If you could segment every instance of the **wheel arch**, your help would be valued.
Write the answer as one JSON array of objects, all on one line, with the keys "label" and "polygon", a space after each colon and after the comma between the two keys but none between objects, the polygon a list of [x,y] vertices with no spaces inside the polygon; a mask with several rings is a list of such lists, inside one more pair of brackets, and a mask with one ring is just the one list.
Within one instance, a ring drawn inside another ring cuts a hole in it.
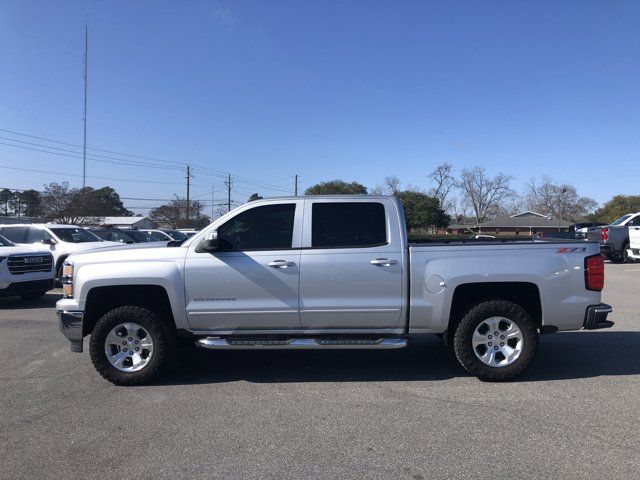
[{"label": "wheel arch", "polygon": [[106,286],[92,288],[87,295],[85,305],[85,312],[83,322],[83,336],[90,334],[98,321],[104,314],[113,309],[121,306],[132,305],[144,307],[148,307],[162,315],[172,329],[176,328],[175,322],[168,293],[163,286],[157,285],[140,284],[140,285]]},{"label": "wheel arch", "polygon": [[538,330],[542,328],[542,308],[539,288],[536,284],[528,282],[479,282],[458,285],[453,294],[447,332],[447,338],[452,338],[457,325],[465,314],[478,303],[491,300],[504,300],[512,302],[520,306],[528,312],[534,320]]}]

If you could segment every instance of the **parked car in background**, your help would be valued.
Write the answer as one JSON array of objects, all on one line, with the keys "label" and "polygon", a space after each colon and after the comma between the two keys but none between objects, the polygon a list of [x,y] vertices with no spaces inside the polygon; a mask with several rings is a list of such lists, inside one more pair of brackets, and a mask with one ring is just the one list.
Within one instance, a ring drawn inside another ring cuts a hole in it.
[{"label": "parked car in background", "polygon": [[575,239],[586,239],[588,230],[590,228],[600,227],[606,224],[602,222],[581,222],[573,225],[573,229],[575,233]]},{"label": "parked car in background", "polygon": [[0,297],[13,296],[19,296],[25,300],[32,300],[42,297],[46,292],[54,287],[53,255],[41,247],[27,246],[18,246],[0,235]]},{"label": "parked car in background", "polygon": [[104,240],[109,241],[128,244],[139,243],[146,243],[162,241],[169,241],[167,240],[159,240],[144,231],[133,229],[126,229],[102,227],[93,227],[88,229],[94,234]]},{"label": "parked car in background", "polygon": [[157,229],[142,229],[144,230],[139,230],[146,233],[150,235],[154,238],[159,241],[173,241],[173,238],[169,235],[161,230]]},{"label": "parked car in background", "polygon": [[208,228],[182,243],[170,241],[166,247],[106,249],[71,256],[64,266],[64,296],[56,306],[61,331],[70,341],[72,351],[83,352],[83,337],[90,335],[90,356],[97,371],[111,382],[123,385],[145,383],[172,362],[171,351],[178,338],[191,339],[199,347],[209,349],[392,349],[405,347],[414,336],[437,333],[451,347],[462,366],[483,380],[505,380],[517,376],[531,364],[537,352],[539,334],[567,330],[608,328],[614,324],[606,318],[612,307],[601,303],[601,291],[604,285],[604,264],[597,242],[475,239],[454,242],[408,243],[401,200],[392,196],[338,195],[267,199],[250,202],[215,220]]},{"label": "parked car in background", "polygon": [[144,229],[146,230],[141,230],[159,239],[163,235],[168,237],[167,241],[183,241],[189,238],[185,234],[178,230],[164,229]]},{"label": "parked car in background", "polygon": [[197,233],[197,230],[193,229],[179,229],[177,230],[187,236],[188,239]]},{"label": "parked car in background", "polygon": [[628,252],[628,256],[632,259],[636,261],[640,261],[640,226],[633,226],[629,228],[629,240],[630,240]]},{"label": "parked car in background", "polygon": [[636,261],[629,256],[629,228],[632,227],[640,226],[640,212],[624,215],[610,224],[600,227],[592,227],[587,230],[587,239],[591,241],[599,241],[602,254],[608,259],[613,262],[625,262]]},{"label": "parked car in background", "polygon": [[46,246],[53,256],[56,275],[59,281],[62,275],[62,265],[65,259],[72,253],[81,252],[103,247],[119,245],[119,243],[105,242],[85,228],[73,225],[51,224],[13,224],[9,225],[0,225],[0,234],[17,245],[28,245],[41,244]]}]

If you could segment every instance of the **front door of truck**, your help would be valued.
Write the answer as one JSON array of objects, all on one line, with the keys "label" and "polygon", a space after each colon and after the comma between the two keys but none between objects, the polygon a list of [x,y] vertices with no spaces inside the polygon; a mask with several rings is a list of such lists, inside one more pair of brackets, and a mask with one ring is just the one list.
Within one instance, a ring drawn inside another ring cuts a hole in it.
[{"label": "front door of truck", "polygon": [[185,276],[185,290],[188,320],[191,328],[197,330],[218,330],[222,331],[251,330],[300,329],[298,303],[301,227],[303,200],[292,200],[285,203],[246,205],[234,216],[217,227],[220,249],[213,252],[196,252],[196,245],[191,245],[186,259]]},{"label": "front door of truck", "polygon": [[382,199],[378,201],[360,199],[349,202],[307,198],[305,213],[303,247],[301,259],[300,304],[301,323],[304,329],[346,329],[350,330],[395,328],[399,325],[403,304],[403,252],[398,225],[389,222],[389,218],[398,218],[399,212],[390,217],[390,210],[394,208],[393,202]]}]

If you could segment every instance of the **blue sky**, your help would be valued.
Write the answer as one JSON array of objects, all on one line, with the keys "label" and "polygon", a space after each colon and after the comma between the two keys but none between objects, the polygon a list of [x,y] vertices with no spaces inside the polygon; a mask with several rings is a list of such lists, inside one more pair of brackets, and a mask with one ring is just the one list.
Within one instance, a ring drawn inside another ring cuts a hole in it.
[{"label": "blue sky", "polygon": [[[269,188],[238,179],[234,198],[241,200],[254,190],[269,196],[292,190],[294,174],[300,174],[302,188],[321,180],[340,178],[373,186],[395,173],[404,183],[427,188],[427,173],[445,160],[459,169],[481,164],[491,173],[504,172],[516,177],[514,186],[521,187],[533,176],[545,175],[577,185],[579,192],[602,202],[617,193],[638,194],[640,179],[640,2],[631,1],[203,1],[184,2],[140,1],[90,2],[89,116],[88,145],[98,148],[199,165],[269,184]],[[80,145],[82,141],[82,54],[86,2],[5,0],[0,8],[0,128]],[[0,168],[0,187],[41,188],[45,182],[67,180],[75,187],[81,184],[82,160],[0,145],[0,167],[46,170],[46,174]],[[87,176],[133,180],[128,182],[88,178],[90,186],[112,185],[126,197],[163,198],[184,194],[182,171],[89,162]],[[213,183],[217,201],[222,199],[223,177],[199,172],[194,177],[193,196],[209,200]],[[20,144],[9,138],[77,150],[0,131],[0,142]],[[128,206],[152,207],[160,202],[127,200]]]}]

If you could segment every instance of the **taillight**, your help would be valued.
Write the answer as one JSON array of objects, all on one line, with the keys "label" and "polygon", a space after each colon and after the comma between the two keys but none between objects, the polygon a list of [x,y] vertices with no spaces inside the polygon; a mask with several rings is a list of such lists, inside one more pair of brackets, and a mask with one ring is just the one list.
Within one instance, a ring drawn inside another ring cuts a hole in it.
[{"label": "taillight", "polygon": [[602,227],[601,230],[601,238],[603,241],[607,241],[608,239],[608,230],[610,230],[606,227]]},{"label": "taillight", "polygon": [[598,291],[602,291],[604,284],[604,259],[601,254],[597,254],[585,258],[585,287],[587,290]]}]

